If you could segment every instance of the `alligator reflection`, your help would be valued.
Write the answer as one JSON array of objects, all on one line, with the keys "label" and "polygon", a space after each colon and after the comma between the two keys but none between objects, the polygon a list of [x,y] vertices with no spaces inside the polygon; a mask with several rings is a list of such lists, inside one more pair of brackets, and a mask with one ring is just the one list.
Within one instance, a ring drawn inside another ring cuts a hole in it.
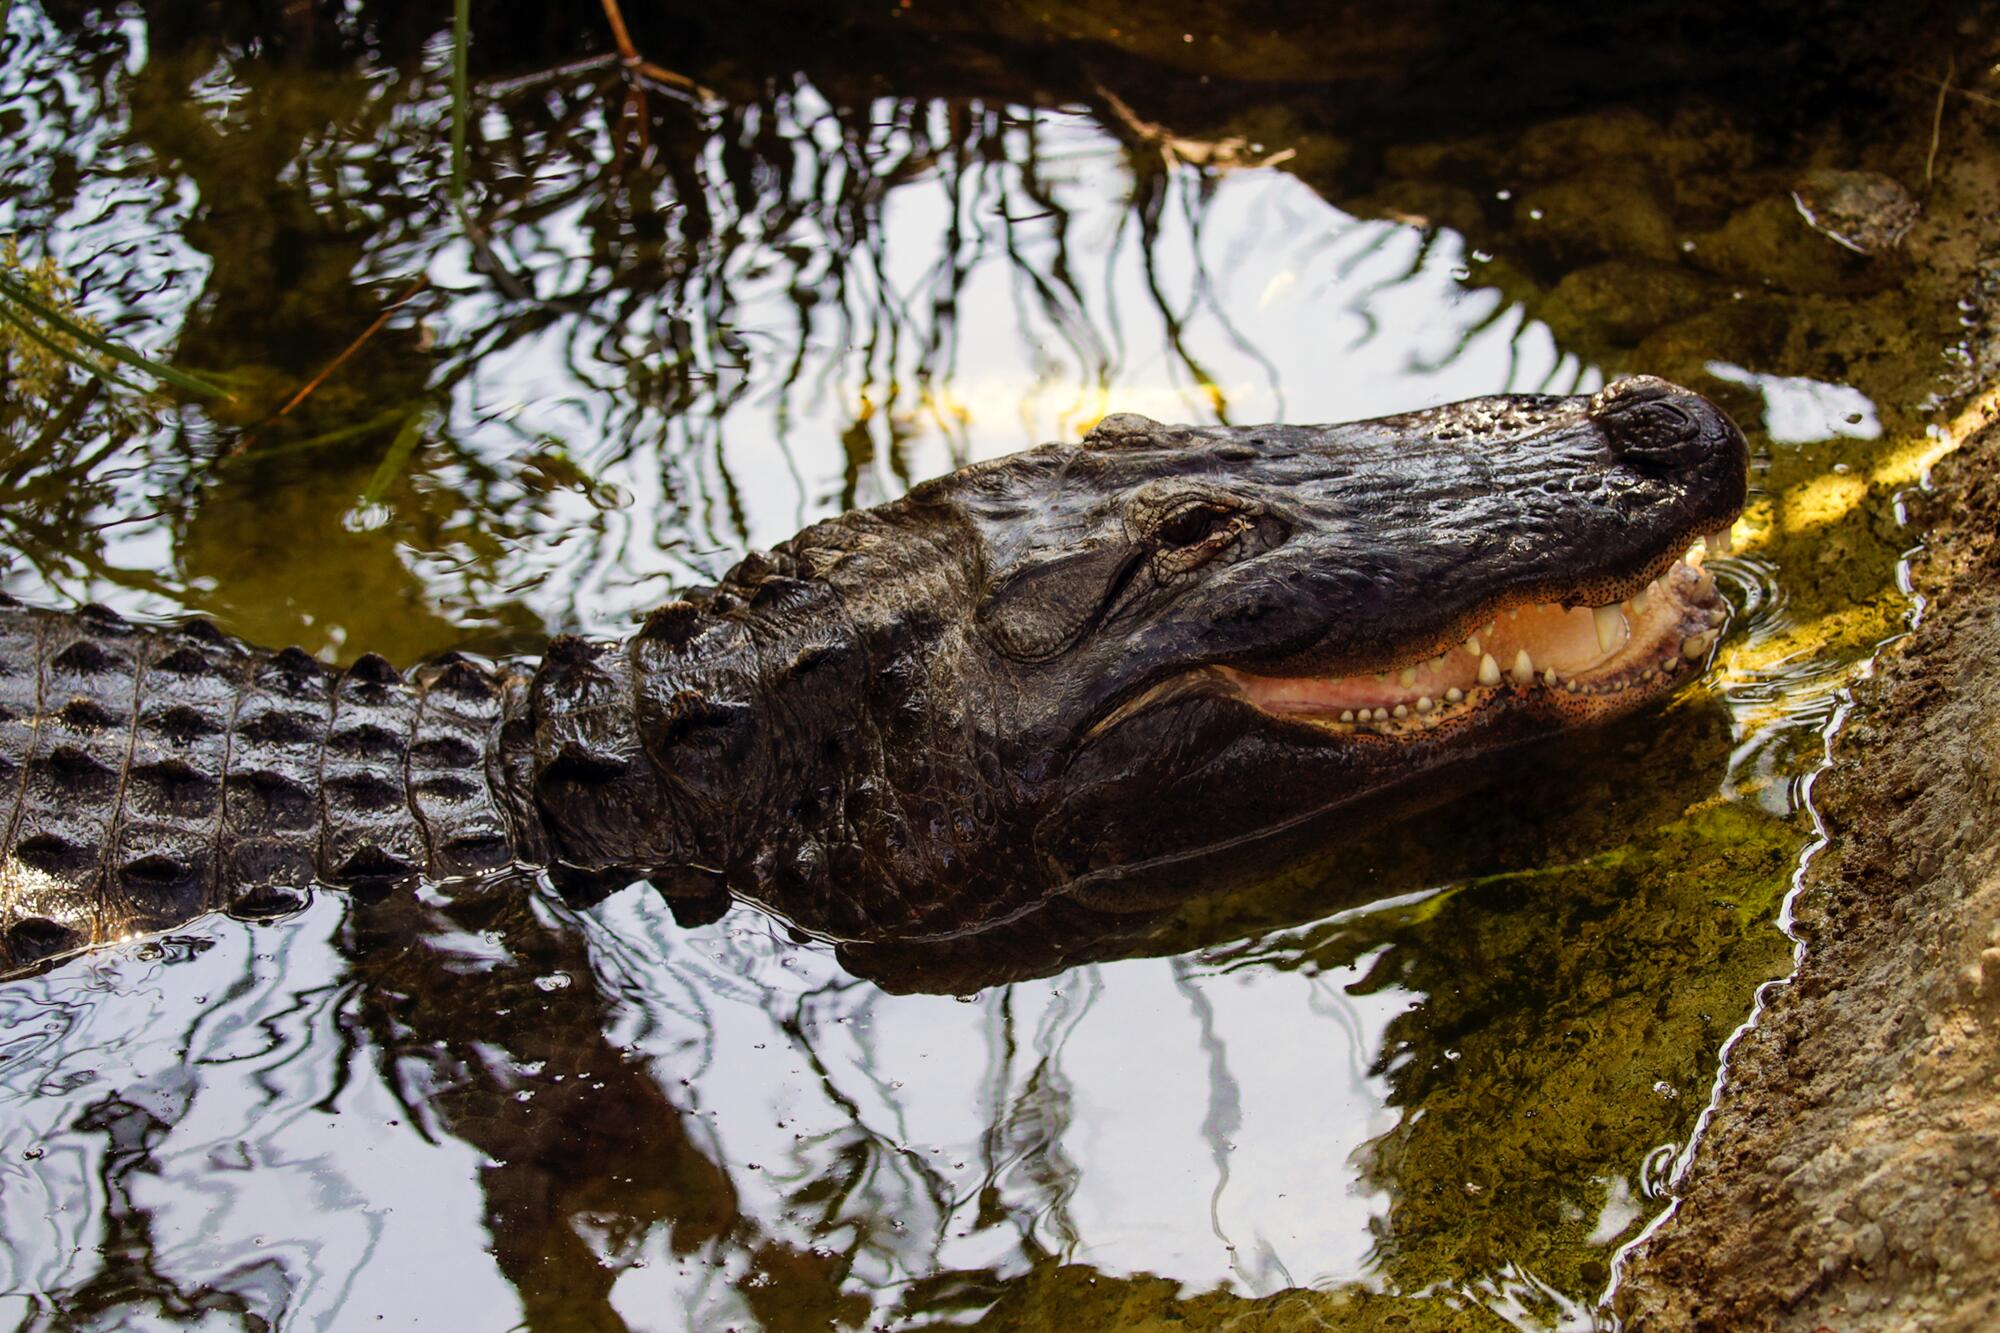
[{"label": "alligator reflection", "polygon": [[[1255,972],[1331,979],[1338,994],[1403,996],[1380,1035],[1355,1033],[1396,1114],[1360,1153],[1361,1188],[1378,1199],[1372,1268],[1390,1292],[1413,1293],[1537,1253],[1541,1278],[1568,1292],[1602,1281],[1600,1249],[1580,1242],[1609,1215],[1603,1182],[1685,1133],[1737,987],[1779,961],[1740,928],[1770,905],[1740,887],[1781,880],[1792,839],[1786,826],[1719,808],[1696,839],[1678,819],[1714,787],[1727,742],[1724,711],[1698,704],[1510,757],[1504,787],[1487,786],[1239,892],[1142,918],[1058,912],[1041,936],[996,937],[950,950],[842,955],[867,981],[810,966],[819,949],[783,949],[779,966],[806,963],[801,985],[753,997],[799,1064],[789,1097],[772,1095],[770,1066],[743,1056],[727,1009],[756,978],[725,970],[669,996],[659,982],[676,950],[711,948],[730,925],[669,932],[655,957],[637,933],[594,918],[651,900],[641,885],[585,910],[522,879],[354,904],[341,931],[345,1027],[418,1126],[476,1148],[487,1242],[532,1327],[605,1328],[746,1317],[764,1328],[859,1326],[890,1309],[919,1322],[991,1305],[991,1321],[1113,1327],[1106,1302],[1156,1290],[1067,1266],[1095,1249],[1092,1219],[1076,1211],[1088,1183],[1093,1083],[1065,1042],[1099,994],[1094,965],[1057,980],[1071,999],[1033,1026],[1033,998],[1010,982],[1067,965],[1169,954],[1174,985],[1207,1035],[1212,1170],[1227,1185],[1237,1120],[1257,1113],[1214,1018],[1219,985]],[[154,1260],[140,1179],[198,1079],[184,1070],[90,1104],[74,1129],[106,1137],[104,1267],[53,1301],[80,1318],[224,1311],[265,1318],[286,1306],[283,1264],[253,1263],[192,1285]],[[848,1086],[843,1043],[894,1039],[856,1034],[888,991],[989,987],[985,1127],[951,1150],[980,1157],[973,1179],[917,1147],[918,1089],[898,1091],[910,1057],[863,1054],[871,1087]],[[768,1085],[743,1106],[794,1133],[789,1163],[731,1160],[722,1108],[701,1106],[708,1067],[726,1082]],[[1308,1027],[1269,1035],[1301,1064],[1340,1059],[1325,1034]],[[1276,1252],[1239,1260],[1241,1288],[1292,1287]],[[1268,1307],[1269,1301],[1214,1293],[1186,1307],[1213,1315]],[[1291,1299],[1389,1303],[1395,1296],[1346,1286]],[[1689,1091],[1688,1100],[1611,1095],[1633,1079]],[[984,1237],[982,1263],[962,1259],[966,1232]]]},{"label": "alligator reflection", "polygon": [[558,903],[539,901],[533,881],[504,879],[426,906],[404,896],[356,907],[341,940],[362,998],[357,1011],[392,1086],[423,1122],[477,1146],[489,1160],[480,1180],[493,1255],[518,1292],[530,1327],[624,1328],[610,1301],[611,1289],[652,1227],[663,1226],[668,1253],[704,1263],[721,1251],[743,1256],[731,1269],[751,1310],[765,1327],[852,1325],[868,1312],[866,1298],[841,1289],[845,1266],[829,1251],[800,1249],[762,1234],[756,1218],[743,1214],[731,1176],[657,1078],[606,1038],[614,997],[599,992],[582,925]]}]

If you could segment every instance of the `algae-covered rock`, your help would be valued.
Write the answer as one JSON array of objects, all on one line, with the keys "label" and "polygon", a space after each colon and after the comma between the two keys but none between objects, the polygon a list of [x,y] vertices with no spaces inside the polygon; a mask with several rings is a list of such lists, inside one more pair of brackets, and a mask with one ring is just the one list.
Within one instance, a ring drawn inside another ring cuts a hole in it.
[{"label": "algae-covered rock", "polygon": [[1813,231],[1789,197],[1775,196],[1759,199],[1736,211],[1718,230],[1696,237],[1688,255],[1694,265],[1733,282],[1799,294],[1872,288],[1888,280],[1888,272],[1872,266],[1852,252],[1831,244]]},{"label": "algae-covered rock", "polygon": [[1517,198],[1515,213],[1516,236],[1523,245],[1555,265],[1568,268],[1612,256],[1668,262],[1677,254],[1676,229],[1662,196],[1644,172],[1633,167],[1614,165],[1527,190]]},{"label": "algae-covered rock", "polygon": [[1630,347],[1668,324],[1696,315],[1729,295],[1727,287],[1674,264],[1616,259],[1578,269],[1563,276],[1540,312],[1559,342],[1582,350],[1606,346]]}]

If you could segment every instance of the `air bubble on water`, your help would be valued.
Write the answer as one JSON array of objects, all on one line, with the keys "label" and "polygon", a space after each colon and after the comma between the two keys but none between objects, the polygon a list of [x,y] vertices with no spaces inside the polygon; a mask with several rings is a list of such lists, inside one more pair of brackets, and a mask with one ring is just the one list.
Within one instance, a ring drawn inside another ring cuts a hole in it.
[{"label": "air bubble on water", "polygon": [[342,517],[341,522],[344,529],[353,533],[361,533],[375,531],[387,526],[393,515],[388,506],[378,502],[357,501]]},{"label": "air bubble on water", "polygon": [[558,971],[545,976],[536,978],[535,985],[540,989],[546,992],[553,992],[568,988],[572,984],[572,980],[567,973]]}]

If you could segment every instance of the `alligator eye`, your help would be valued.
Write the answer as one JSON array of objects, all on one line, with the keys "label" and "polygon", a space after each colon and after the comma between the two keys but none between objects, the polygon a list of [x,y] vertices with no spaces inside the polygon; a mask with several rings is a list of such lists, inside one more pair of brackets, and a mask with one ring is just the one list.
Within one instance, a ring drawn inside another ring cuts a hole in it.
[{"label": "alligator eye", "polygon": [[1252,527],[1253,519],[1241,510],[1209,500],[1194,500],[1169,509],[1153,526],[1152,537],[1156,547],[1153,559],[1158,572],[1163,575],[1184,574],[1211,560]]},{"label": "alligator eye", "polygon": [[1238,511],[1207,501],[1195,501],[1176,508],[1161,518],[1154,530],[1155,540],[1163,547],[1183,548],[1200,546],[1216,540],[1234,536],[1243,527],[1243,517]]}]

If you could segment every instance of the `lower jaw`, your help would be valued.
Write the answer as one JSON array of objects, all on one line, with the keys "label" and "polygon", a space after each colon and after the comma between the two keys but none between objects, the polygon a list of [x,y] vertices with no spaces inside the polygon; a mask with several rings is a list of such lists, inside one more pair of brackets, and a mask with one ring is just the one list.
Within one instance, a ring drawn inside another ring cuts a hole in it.
[{"label": "lower jaw", "polygon": [[1534,666],[1528,652],[1499,672],[1487,653],[1477,674],[1451,655],[1343,678],[1271,678],[1227,666],[1215,670],[1250,705],[1279,720],[1333,734],[1399,736],[1460,728],[1506,711],[1535,710],[1572,724],[1608,718],[1633,709],[1703,671],[1727,616],[1726,606],[1698,562],[1677,564],[1648,590],[1653,600],[1624,643],[1576,671]]}]

